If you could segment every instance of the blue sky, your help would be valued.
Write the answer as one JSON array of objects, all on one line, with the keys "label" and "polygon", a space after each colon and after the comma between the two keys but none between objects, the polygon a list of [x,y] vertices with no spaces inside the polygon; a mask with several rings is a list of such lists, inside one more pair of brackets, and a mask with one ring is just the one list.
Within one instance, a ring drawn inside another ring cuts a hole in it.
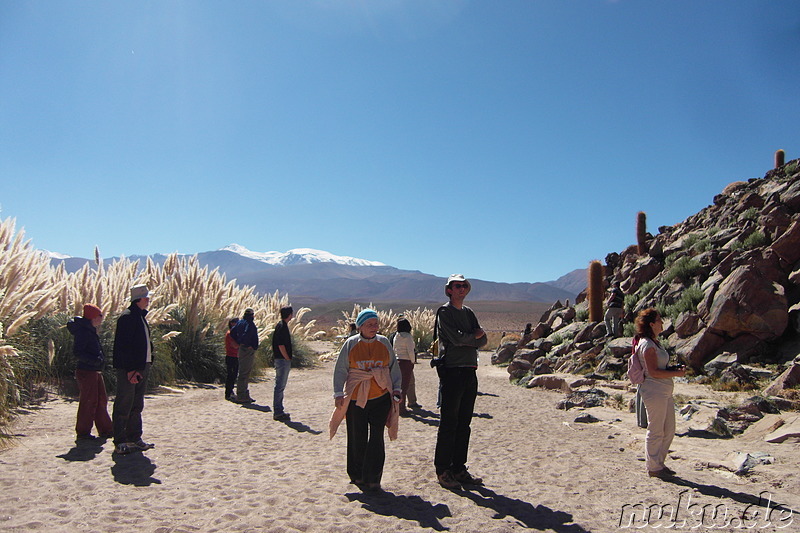
[{"label": "blue sky", "polygon": [[649,230],[677,223],[706,206],[729,182],[762,176],[771,168],[774,150],[784,148],[788,159],[800,157],[800,11],[795,1],[604,1],[600,0],[408,1],[243,1],[67,2],[0,0],[0,218],[14,217],[37,248],[90,258],[96,244],[104,256],[215,250],[234,242],[256,251],[314,248],[439,275],[462,272],[469,277],[508,282],[551,280],[635,242],[635,213],[647,211]]}]

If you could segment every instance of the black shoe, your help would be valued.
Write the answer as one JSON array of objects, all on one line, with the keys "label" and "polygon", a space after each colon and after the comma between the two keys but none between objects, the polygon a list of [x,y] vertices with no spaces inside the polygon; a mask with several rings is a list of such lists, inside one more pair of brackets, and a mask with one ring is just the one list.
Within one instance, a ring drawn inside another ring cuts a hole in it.
[{"label": "black shoe", "polygon": [[476,477],[470,474],[467,469],[465,469],[459,473],[453,474],[453,478],[458,482],[462,484],[481,486],[484,484],[482,478]]},{"label": "black shoe", "polygon": [[437,478],[439,483],[442,487],[450,490],[454,490],[461,489],[461,485],[454,477],[452,473],[448,469],[440,474],[437,474]]},{"label": "black shoe", "polygon": [[289,421],[290,417],[289,413],[283,412],[284,413],[277,414],[277,413],[273,415],[273,419],[277,421]]}]

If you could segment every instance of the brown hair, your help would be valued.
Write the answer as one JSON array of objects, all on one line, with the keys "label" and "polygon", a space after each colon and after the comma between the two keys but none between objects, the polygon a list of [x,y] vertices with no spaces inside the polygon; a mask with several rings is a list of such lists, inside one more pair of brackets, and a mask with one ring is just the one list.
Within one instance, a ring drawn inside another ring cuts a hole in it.
[{"label": "brown hair", "polygon": [[653,331],[652,326],[660,317],[658,311],[654,308],[648,308],[640,311],[635,319],[635,328],[638,337],[646,337],[655,340],[655,336]]}]

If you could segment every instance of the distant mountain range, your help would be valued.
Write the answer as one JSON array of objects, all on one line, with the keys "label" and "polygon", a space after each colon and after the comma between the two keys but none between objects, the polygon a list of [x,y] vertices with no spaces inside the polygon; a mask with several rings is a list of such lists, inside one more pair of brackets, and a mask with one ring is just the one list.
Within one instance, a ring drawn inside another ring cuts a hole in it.
[{"label": "distant mountain range", "polygon": [[[345,300],[370,302],[393,301],[438,302],[444,299],[444,284],[446,279],[417,271],[403,270],[379,262],[337,255],[313,249],[296,249],[285,252],[253,252],[235,243],[221,249],[196,254],[201,265],[216,268],[230,279],[236,279],[241,285],[252,285],[262,294],[277,291],[290,294],[294,302],[307,304],[315,302]],[[473,279],[470,300],[554,302],[558,300],[573,299],[586,285],[586,270],[576,270],[552,282],[524,283],[503,283]],[[84,258],[66,257],[60,254],[50,253],[52,265],[63,263],[67,271],[73,272],[94,261]],[[154,254],[149,258],[161,265],[167,257],[162,254]],[[130,256],[129,260],[143,260],[146,256]],[[118,258],[105,259],[109,263]]]}]

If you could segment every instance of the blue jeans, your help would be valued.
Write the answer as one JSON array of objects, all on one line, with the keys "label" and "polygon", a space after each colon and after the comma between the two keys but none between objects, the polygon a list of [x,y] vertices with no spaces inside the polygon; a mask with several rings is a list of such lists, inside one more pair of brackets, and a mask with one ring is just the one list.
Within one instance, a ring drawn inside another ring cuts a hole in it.
[{"label": "blue jeans", "polygon": [[284,413],[284,408],[283,404],[284,392],[287,383],[292,361],[282,358],[275,358],[274,364],[276,373],[275,380],[273,402],[273,407],[274,415],[279,415]]}]

